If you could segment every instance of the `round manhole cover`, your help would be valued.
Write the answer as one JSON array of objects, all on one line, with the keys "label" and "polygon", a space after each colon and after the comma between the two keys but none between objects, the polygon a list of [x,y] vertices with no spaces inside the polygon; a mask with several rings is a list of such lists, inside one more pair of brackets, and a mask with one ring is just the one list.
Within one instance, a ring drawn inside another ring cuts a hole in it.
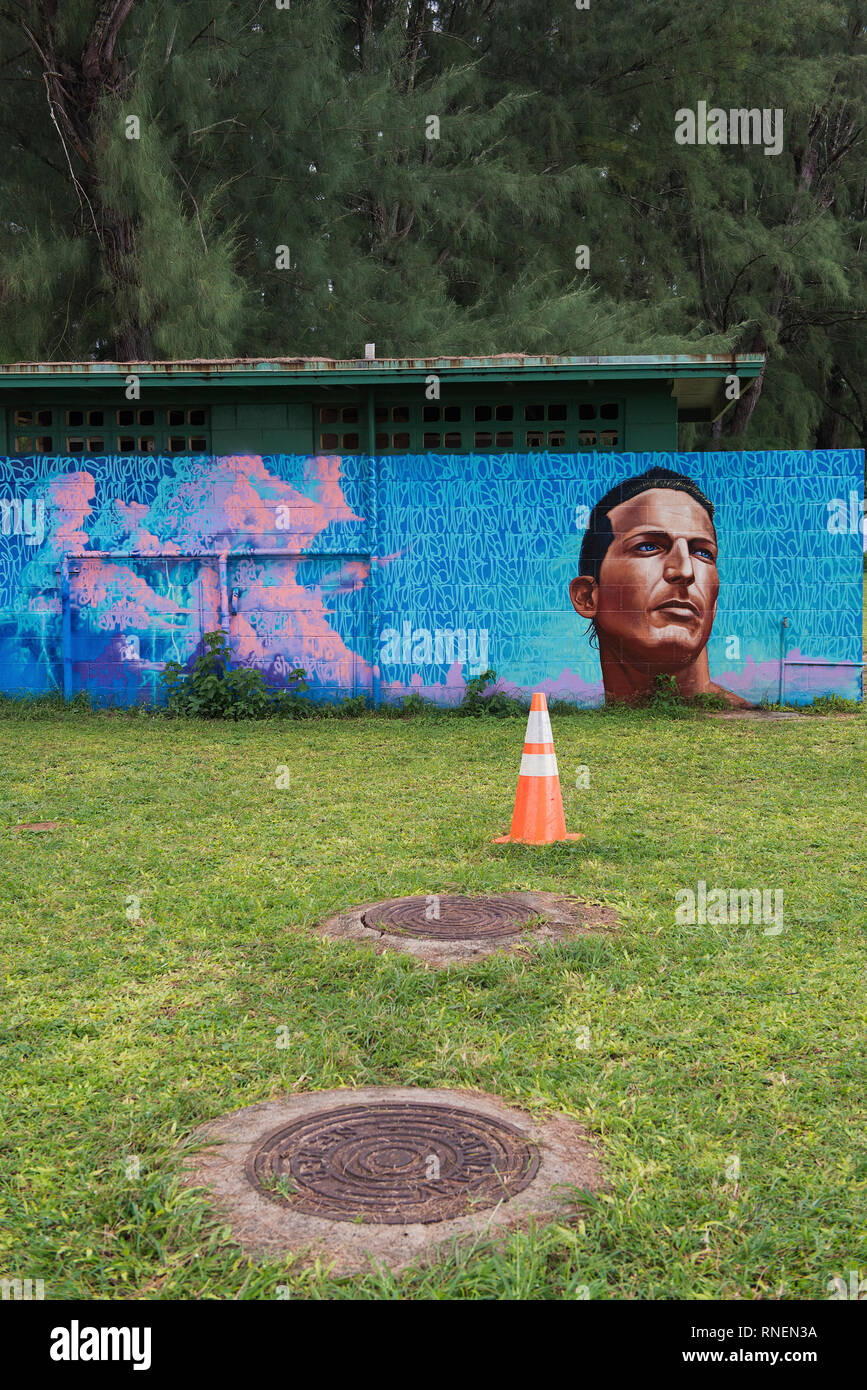
[{"label": "round manhole cover", "polygon": [[366,910],[362,918],[364,925],[371,929],[439,940],[483,939],[518,935],[532,918],[538,915],[527,908],[525,901],[509,895],[480,898],[458,895],[429,895],[425,897],[407,897],[386,901]]},{"label": "round manhole cover", "polygon": [[307,1116],[270,1134],[247,1156],[246,1176],[264,1195],[297,1211],[332,1220],[387,1224],[435,1223],[492,1207],[525,1189],[539,1170],[539,1153],[518,1129],[485,1114],[441,1104],[391,1102],[331,1109]]}]

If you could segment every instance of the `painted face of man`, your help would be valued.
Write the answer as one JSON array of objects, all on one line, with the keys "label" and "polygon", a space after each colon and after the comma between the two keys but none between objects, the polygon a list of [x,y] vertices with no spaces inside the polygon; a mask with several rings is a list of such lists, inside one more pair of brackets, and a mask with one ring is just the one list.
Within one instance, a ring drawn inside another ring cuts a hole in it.
[{"label": "painted face of man", "polygon": [[573,602],[580,613],[595,618],[600,640],[615,656],[661,669],[677,669],[691,663],[707,644],[715,619],[719,585],[717,562],[718,547],[712,521],[702,506],[685,492],[671,489],[652,489],[616,506],[607,514],[615,536],[602,562],[598,584],[589,591],[586,580],[575,580],[574,587],[584,585],[582,607],[573,586]]}]

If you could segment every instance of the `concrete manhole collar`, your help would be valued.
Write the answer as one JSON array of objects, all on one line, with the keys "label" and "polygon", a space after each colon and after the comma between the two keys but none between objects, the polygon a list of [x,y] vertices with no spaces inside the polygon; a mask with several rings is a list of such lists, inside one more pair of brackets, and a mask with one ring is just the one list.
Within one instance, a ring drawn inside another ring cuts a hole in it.
[{"label": "concrete manhole collar", "polygon": [[612,910],[549,892],[515,892],[498,895],[432,894],[403,897],[354,907],[320,924],[320,935],[334,939],[368,941],[378,950],[393,949],[409,953],[434,965],[444,965],[454,961],[468,960],[500,950],[513,951],[529,940],[555,941],[590,932],[610,930],[619,924]]},{"label": "concrete manhole collar", "polygon": [[539,1117],[503,1105],[497,1098],[477,1092],[376,1087],[299,1095],[239,1110],[201,1128],[194,1136],[198,1149],[184,1161],[185,1181],[211,1189],[221,1218],[229,1221],[234,1239],[251,1254],[272,1259],[290,1255],[326,1260],[337,1274],[355,1272],[374,1259],[398,1269],[455,1237],[475,1237],[521,1224],[531,1218],[562,1219],[575,1209],[576,1189],[596,1190],[601,1184],[601,1169],[590,1142],[579,1124],[564,1116]]}]

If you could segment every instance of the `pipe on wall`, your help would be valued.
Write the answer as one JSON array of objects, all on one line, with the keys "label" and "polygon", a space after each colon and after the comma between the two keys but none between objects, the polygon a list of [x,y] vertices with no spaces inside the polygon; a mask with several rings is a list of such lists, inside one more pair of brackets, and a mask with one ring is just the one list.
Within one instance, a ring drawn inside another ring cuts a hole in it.
[{"label": "pipe on wall", "polygon": [[69,700],[72,694],[72,634],[69,571],[69,556],[65,554],[61,557],[60,572],[62,627],[62,654],[64,699]]},{"label": "pipe on wall", "polygon": [[[379,625],[379,585],[381,570],[378,558],[378,510],[379,476],[378,460],[372,447],[369,452],[368,469],[369,499],[368,536],[368,547],[370,555],[369,592],[369,610],[368,628],[371,674],[371,697],[374,708],[378,708],[382,702],[381,679],[378,661],[377,636]],[[373,393],[371,389],[369,413],[373,417]]]}]

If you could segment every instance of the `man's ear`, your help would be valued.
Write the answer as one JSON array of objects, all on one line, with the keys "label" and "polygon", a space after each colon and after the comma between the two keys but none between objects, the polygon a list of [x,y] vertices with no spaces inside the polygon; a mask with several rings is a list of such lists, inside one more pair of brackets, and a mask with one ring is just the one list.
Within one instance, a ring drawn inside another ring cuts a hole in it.
[{"label": "man's ear", "polygon": [[590,576],[575,577],[570,583],[569,592],[571,601],[574,608],[583,618],[592,619],[596,617],[598,589],[596,581]]}]

